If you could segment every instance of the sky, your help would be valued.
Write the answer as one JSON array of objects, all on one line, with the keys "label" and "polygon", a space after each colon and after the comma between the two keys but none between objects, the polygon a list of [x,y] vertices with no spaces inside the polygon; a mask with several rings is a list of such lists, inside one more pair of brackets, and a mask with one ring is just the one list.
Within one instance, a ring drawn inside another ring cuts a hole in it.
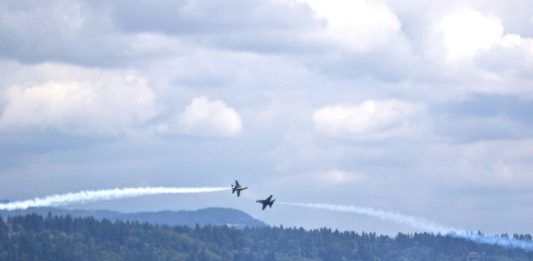
[{"label": "sky", "polygon": [[54,0],[0,0],[0,199],[17,200],[82,190],[151,186],[228,186],[236,179],[250,188],[238,198],[228,193],[154,196],[89,203],[71,206],[77,208],[135,211],[194,209],[209,207],[230,207],[240,209],[272,225],[321,227],[394,233],[412,230],[402,226],[361,216],[279,206],[262,212],[254,201],[272,194],[280,201],[346,204],[389,210],[420,217],[448,226],[490,233],[533,233],[533,94],[533,2],[525,0],[496,1],[362,0],[114,0],[110,1]]}]

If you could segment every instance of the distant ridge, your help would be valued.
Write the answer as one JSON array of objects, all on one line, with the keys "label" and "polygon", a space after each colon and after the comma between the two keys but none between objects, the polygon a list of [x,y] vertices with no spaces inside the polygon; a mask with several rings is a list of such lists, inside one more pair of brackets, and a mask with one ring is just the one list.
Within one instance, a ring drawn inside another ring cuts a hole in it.
[{"label": "distant ridge", "polygon": [[64,216],[69,215],[75,217],[93,217],[97,219],[146,222],[150,224],[195,226],[197,224],[201,226],[212,225],[225,225],[235,227],[257,227],[268,226],[265,223],[252,217],[248,214],[239,210],[228,208],[206,208],[193,211],[186,210],[172,211],[141,212],[125,213],[116,211],[104,210],[88,210],[53,208],[31,208],[24,210],[18,210],[8,211],[4,210],[0,211],[1,217],[24,215],[30,213],[35,213],[46,217],[49,213],[54,216]]}]

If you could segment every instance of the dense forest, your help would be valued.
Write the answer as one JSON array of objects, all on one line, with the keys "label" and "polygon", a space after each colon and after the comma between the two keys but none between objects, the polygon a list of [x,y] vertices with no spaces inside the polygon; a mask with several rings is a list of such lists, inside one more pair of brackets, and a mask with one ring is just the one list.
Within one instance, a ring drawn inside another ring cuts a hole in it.
[{"label": "dense forest", "polygon": [[[106,219],[98,220],[90,217],[76,218],[69,216],[42,216],[35,214],[28,214],[0,219],[0,260],[7,260],[469,260],[533,260],[533,253],[520,250],[480,244],[460,239],[426,233],[408,234],[399,234],[394,237],[369,233],[341,232],[329,229],[305,230],[301,228],[268,227],[236,228],[221,226],[180,226],[152,225],[145,223],[118,221],[112,222]],[[515,235],[518,239],[532,240],[530,235]]]}]

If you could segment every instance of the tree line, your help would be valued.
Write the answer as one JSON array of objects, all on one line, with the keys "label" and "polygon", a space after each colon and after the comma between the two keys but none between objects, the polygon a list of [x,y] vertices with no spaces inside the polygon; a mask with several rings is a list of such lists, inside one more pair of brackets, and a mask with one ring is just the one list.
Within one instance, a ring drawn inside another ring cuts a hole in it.
[{"label": "tree line", "polygon": [[[467,260],[471,258],[479,260],[533,260],[533,253],[522,250],[475,243],[462,239],[428,233],[398,234],[394,237],[372,233],[334,230],[327,228],[308,230],[301,228],[269,227],[257,227],[235,228],[224,226],[179,226],[153,225],[138,222],[98,220],[91,217],[75,218],[68,216],[43,216],[35,214],[28,214],[0,219],[0,260]],[[531,235],[511,235],[516,239],[531,240]]]}]

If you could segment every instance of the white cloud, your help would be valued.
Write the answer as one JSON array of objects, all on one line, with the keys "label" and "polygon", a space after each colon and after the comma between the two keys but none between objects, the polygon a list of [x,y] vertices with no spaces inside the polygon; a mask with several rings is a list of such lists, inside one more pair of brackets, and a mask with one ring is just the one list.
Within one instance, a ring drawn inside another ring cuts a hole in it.
[{"label": "white cloud", "polygon": [[[481,4],[461,3],[442,6],[430,12],[425,19],[416,19],[407,25],[411,37],[416,37],[420,39],[411,39],[413,43],[420,42],[421,63],[417,64],[417,70],[413,75],[422,79],[431,79],[439,84],[448,83],[454,84],[440,90],[442,94],[450,89],[454,96],[470,91],[483,92],[514,93],[526,91],[529,86],[523,79],[532,77],[530,72],[533,67],[533,41],[528,32],[517,32],[517,26],[513,25],[522,19],[509,20],[509,10],[498,4],[485,6]],[[420,26],[424,24],[429,26]]]},{"label": "white cloud", "polygon": [[49,130],[78,135],[115,135],[129,131],[139,126],[157,114],[155,95],[144,79],[132,74],[126,73],[106,72],[66,66],[54,65],[37,66],[37,71],[41,70],[41,75],[32,75],[37,79],[37,83],[10,86],[4,94],[5,106],[0,117],[0,129],[10,131],[16,130],[35,131],[44,131]]},{"label": "white cloud", "polygon": [[363,179],[363,175],[358,173],[349,173],[345,171],[334,169],[329,171],[328,171],[319,175],[318,177],[320,182],[325,182],[330,184],[339,185],[344,184],[355,183],[360,181]]},{"label": "white cloud", "polygon": [[478,11],[466,10],[458,10],[445,15],[438,24],[436,29],[441,35],[446,54],[446,60],[450,62],[459,61],[465,59],[470,59],[475,55],[477,51],[490,48],[494,44],[498,42],[503,34],[503,26],[499,18],[486,15]]},{"label": "white cloud", "polygon": [[217,100],[211,101],[205,97],[197,97],[186,107],[185,111],[178,116],[178,129],[180,132],[195,136],[216,136],[227,137],[236,136],[242,132],[242,121],[240,115],[232,108],[226,105],[223,101]]},{"label": "white cloud", "polygon": [[371,0],[301,0],[311,6],[318,16],[326,20],[327,24],[326,33],[329,38],[336,44],[356,50],[365,50],[386,44],[391,39],[401,30],[401,24],[395,14],[383,1]]},{"label": "white cloud", "polygon": [[[531,73],[533,69],[533,38],[523,37],[516,34],[506,34],[491,48],[478,54],[475,61],[477,65],[499,75],[500,80],[508,77],[509,76],[517,76],[520,78],[532,78],[533,76]],[[504,86],[505,90],[519,89],[529,89],[531,85],[518,86],[515,84],[512,86]]]},{"label": "white cloud", "polygon": [[529,88],[529,84],[525,84],[520,79],[531,78],[531,70],[533,66],[533,38],[517,33],[511,33],[507,31],[513,29],[513,23],[505,23],[501,21],[510,15],[500,10],[486,10],[482,8],[462,7],[446,13],[436,20],[433,29],[433,35],[429,37],[427,49],[429,57],[438,63],[442,63],[446,67],[435,73],[445,75],[448,79],[457,76],[462,80],[468,80],[485,81],[481,84],[469,84],[467,88],[472,88],[477,91],[506,93],[521,92]]},{"label": "white cloud", "polygon": [[397,134],[410,125],[413,116],[417,110],[415,106],[408,103],[396,100],[369,100],[357,105],[345,104],[341,104],[323,107],[315,111],[313,115],[313,122],[317,130],[331,136],[347,136],[359,138],[381,138],[391,136]]}]

